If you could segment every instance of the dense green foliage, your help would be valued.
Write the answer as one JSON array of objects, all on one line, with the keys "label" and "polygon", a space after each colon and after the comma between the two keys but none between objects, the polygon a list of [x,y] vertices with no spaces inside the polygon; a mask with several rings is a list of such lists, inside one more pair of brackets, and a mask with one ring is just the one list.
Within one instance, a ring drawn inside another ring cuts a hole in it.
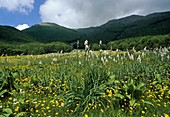
[{"label": "dense green foliage", "polygon": [[38,54],[53,53],[62,52],[60,51],[65,52],[69,52],[73,49],[72,48],[70,45],[63,43],[60,42],[46,43],[47,44],[35,42],[33,43],[17,43],[13,44],[5,43],[0,44],[0,54],[14,55],[27,54]]},{"label": "dense green foliage", "polygon": [[33,42],[34,41],[33,37],[23,33],[15,28],[8,26],[0,26],[0,41],[12,43],[10,42]]},{"label": "dense green foliage", "polygon": [[34,36],[36,41],[41,42],[54,42],[58,41],[62,42],[66,42],[70,43],[75,41],[80,38],[80,34],[75,30],[66,28],[58,25],[57,24],[49,23],[40,23],[42,24],[38,24],[31,27],[27,29],[23,30],[23,32],[28,34]]},{"label": "dense green foliage", "polygon": [[89,52],[79,52],[60,54],[33,55],[21,56],[0,56],[0,117],[13,116],[36,117],[40,116],[63,117],[141,117],[145,116],[150,117],[169,117],[170,113],[170,55],[169,48],[159,48],[151,51],[147,50],[139,52],[130,53],[128,50],[123,52],[119,51],[115,52],[111,51]]},{"label": "dense green foliage", "polygon": [[132,49],[134,47],[136,48],[134,49],[141,50],[146,47],[151,49],[162,46],[163,47],[169,47],[170,45],[170,35],[161,35],[159,36],[147,36],[132,38],[125,39],[114,41],[108,43],[108,49],[116,50],[117,49],[124,50],[128,49]]}]

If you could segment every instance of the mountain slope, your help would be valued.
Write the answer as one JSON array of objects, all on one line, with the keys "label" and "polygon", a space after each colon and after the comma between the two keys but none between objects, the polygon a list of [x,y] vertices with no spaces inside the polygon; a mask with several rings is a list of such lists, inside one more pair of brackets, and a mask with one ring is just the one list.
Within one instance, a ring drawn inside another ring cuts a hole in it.
[{"label": "mountain slope", "polygon": [[84,29],[79,29],[78,31],[84,36],[84,40],[87,39],[92,41],[93,42],[99,42],[99,40],[103,40],[105,43],[110,41],[115,40],[132,37],[145,36],[150,35],[154,35],[169,34],[170,32],[170,12],[165,12],[161,13],[156,13],[145,16],[140,16],[134,15],[127,17],[115,20],[112,20],[101,26],[97,27],[88,28]]},{"label": "mountain slope", "polygon": [[80,43],[83,44],[82,42],[87,39],[88,41],[92,43],[98,43],[100,39],[101,41],[102,39],[103,43],[107,43],[114,40],[143,36],[156,35],[170,34],[170,12],[162,12],[160,13],[155,13],[145,16],[133,15],[126,17],[118,19],[111,20],[109,21],[105,24],[97,27],[93,27],[80,29],[69,29],[58,25],[53,23],[43,23],[35,25],[27,29],[23,30],[23,32],[32,36],[35,37],[35,40],[41,42],[54,42],[58,41],[65,42],[69,43],[76,42],[76,40],[80,40]]},{"label": "mountain slope", "polygon": [[31,27],[22,31],[25,33],[33,36],[36,38],[36,41],[43,42],[57,42],[55,41],[67,42],[72,43],[70,42],[75,41],[80,37],[80,33],[75,30],[66,28],[53,23],[40,23],[42,24],[38,24]]},{"label": "mountain slope", "polygon": [[20,42],[18,43],[23,42],[33,42],[34,40],[32,37],[26,34],[25,34],[13,27],[7,26],[0,26],[0,41],[3,42]]}]

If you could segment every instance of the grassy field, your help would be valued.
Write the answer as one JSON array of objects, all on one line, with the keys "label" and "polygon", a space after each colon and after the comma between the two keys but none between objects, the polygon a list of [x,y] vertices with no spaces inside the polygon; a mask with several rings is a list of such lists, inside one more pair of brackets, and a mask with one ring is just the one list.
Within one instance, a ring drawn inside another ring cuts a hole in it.
[{"label": "grassy field", "polygon": [[170,48],[160,48],[150,51],[145,49],[145,50],[136,52],[135,50],[127,51],[100,51],[92,52],[94,51],[81,52],[75,49],[75,52],[67,53],[56,53],[43,55],[11,56],[6,56],[4,55],[0,57],[0,117],[16,116],[33,117],[78,117],[131,117],[129,116],[138,117],[170,117],[170,51],[169,53]]}]

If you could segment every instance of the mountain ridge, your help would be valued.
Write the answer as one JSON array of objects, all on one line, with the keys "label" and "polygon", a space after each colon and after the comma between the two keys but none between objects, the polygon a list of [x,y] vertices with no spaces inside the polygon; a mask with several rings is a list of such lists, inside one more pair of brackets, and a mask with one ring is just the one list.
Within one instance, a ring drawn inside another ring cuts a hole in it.
[{"label": "mountain ridge", "polygon": [[143,16],[139,15],[132,15],[125,17],[111,20],[104,24],[100,26],[86,28],[72,29],[64,27],[54,23],[45,22],[38,24],[32,26],[24,30],[20,31],[11,27],[0,26],[0,41],[13,42],[28,42],[33,41],[46,43],[51,42],[56,42],[75,43],[78,39],[82,45],[84,41],[87,40],[92,43],[98,43],[102,39],[103,43],[107,43],[111,41],[129,38],[137,37],[141,36],[158,35],[170,34],[170,11],[166,11],[168,12],[158,12]]},{"label": "mountain ridge", "polygon": [[14,42],[18,42],[16,43],[23,42],[33,42],[34,40],[34,38],[32,36],[25,34],[19,30],[13,27],[9,26],[0,26],[0,41],[3,42],[8,42],[6,43],[10,42],[8,43]]}]

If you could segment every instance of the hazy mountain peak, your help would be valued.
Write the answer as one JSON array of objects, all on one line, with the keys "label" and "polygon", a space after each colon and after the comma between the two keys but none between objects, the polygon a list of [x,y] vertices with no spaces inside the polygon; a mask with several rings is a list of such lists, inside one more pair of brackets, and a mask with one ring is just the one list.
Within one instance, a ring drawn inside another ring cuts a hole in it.
[{"label": "hazy mountain peak", "polygon": [[60,26],[54,23],[46,22],[44,22],[37,25],[44,26]]}]

